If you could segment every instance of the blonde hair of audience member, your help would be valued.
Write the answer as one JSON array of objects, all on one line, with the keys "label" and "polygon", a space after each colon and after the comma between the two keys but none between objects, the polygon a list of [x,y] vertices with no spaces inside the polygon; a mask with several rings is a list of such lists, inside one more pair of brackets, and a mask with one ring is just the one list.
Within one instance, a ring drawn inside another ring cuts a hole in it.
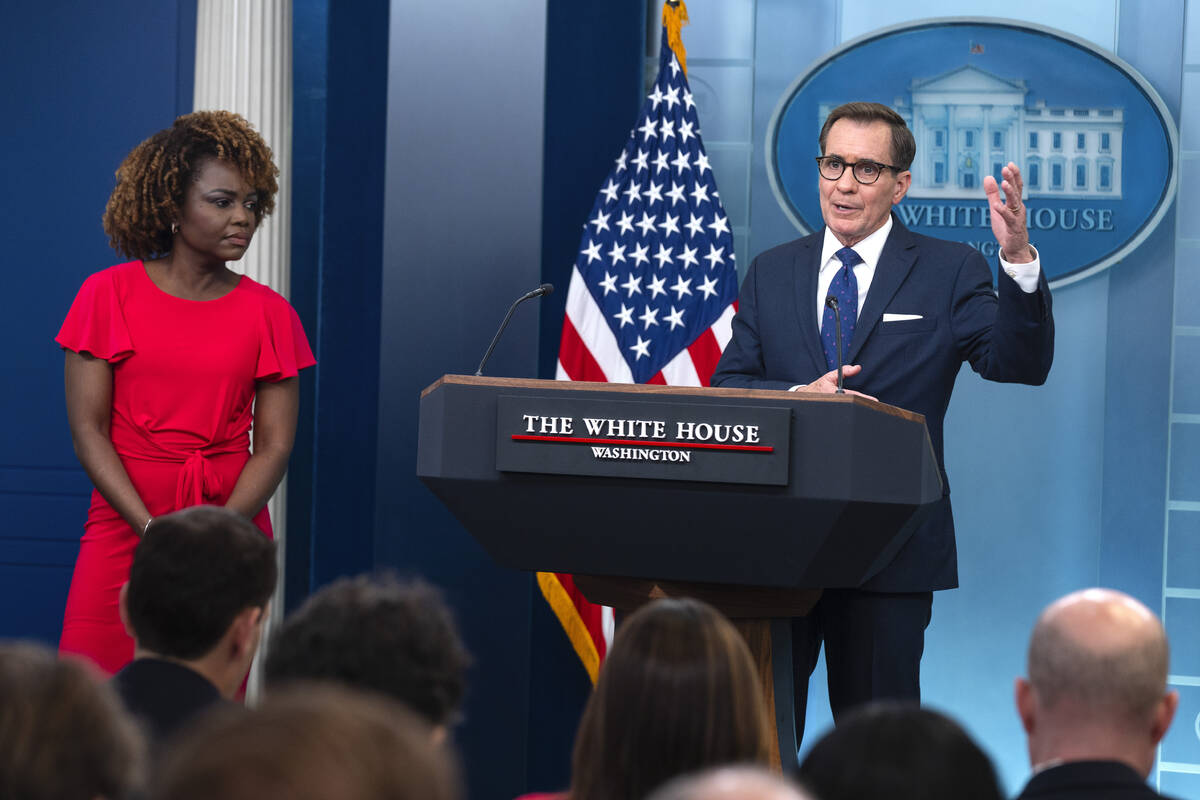
[{"label": "blonde hair of audience member", "polygon": [[27,800],[90,800],[97,798],[120,800],[143,786],[146,747],[134,722],[128,717],[113,690],[83,662],[69,657],[59,660],[51,650],[34,644],[0,643],[0,797]]},{"label": "blonde hair of audience member", "polygon": [[1156,747],[1170,726],[1178,704],[1178,692],[1167,691],[1168,645],[1165,631],[1156,616],[1140,602],[1120,592],[1104,589],[1089,589],[1070,594],[1047,607],[1038,618],[1031,639],[1028,656],[1028,678],[1017,678],[1015,690],[1017,709],[1027,736],[1030,761],[1036,767],[1052,761],[1115,760],[1130,765],[1145,779],[1153,766]]},{"label": "blonde hair of audience member", "polygon": [[623,800],[641,797],[678,775],[721,764],[767,762],[769,726],[764,700],[750,652],[734,626],[709,605],[692,599],[665,599],[643,606],[621,624],[582,719],[574,750],[571,800]]},{"label": "blonde hair of audience member", "polygon": [[270,695],[259,709],[249,713],[233,708],[208,715],[175,743],[156,777],[151,795],[156,800],[377,800],[455,800],[460,796],[457,769],[447,748],[433,743],[430,726],[413,712],[386,698],[332,685],[300,684]]},{"label": "blonde hair of audience member", "polygon": [[718,768],[674,779],[648,796],[645,800],[812,800],[800,788],[782,776],[772,772],[763,766],[739,766]]}]

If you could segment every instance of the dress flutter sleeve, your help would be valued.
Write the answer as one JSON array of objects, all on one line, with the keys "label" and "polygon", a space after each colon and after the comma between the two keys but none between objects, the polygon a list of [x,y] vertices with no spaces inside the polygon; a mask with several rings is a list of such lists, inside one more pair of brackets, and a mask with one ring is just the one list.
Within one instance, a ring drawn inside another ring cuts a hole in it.
[{"label": "dress flutter sleeve", "polygon": [[55,340],[63,348],[79,353],[86,353],[111,363],[118,363],[134,353],[134,346],[126,320],[112,270],[107,270],[89,276],[79,291]]},{"label": "dress flutter sleeve", "polygon": [[280,296],[276,295],[269,298],[264,308],[262,336],[255,377],[258,381],[275,382],[298,375],[299,370],[312,366],[316,363],[298,315],[288,302]]}]

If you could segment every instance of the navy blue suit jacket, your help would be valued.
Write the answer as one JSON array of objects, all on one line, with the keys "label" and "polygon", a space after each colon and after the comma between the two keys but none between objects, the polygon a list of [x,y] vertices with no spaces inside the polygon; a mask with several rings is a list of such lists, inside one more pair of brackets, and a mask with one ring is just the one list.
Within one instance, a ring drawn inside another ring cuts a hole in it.
[{"label": "navy blue suit jacket", "polygon": [[[960,366],[965,361],[986,380],[1038,384],[1045,382],[1053,359],[1053,324],[1050,292],[1043,273],[1037,292],[1026,293],[1001,271],[998,298],[985,259],[970,246],[914,234],[894,220],[845,356],[845,363],[862,365],[862,373],[846,380],[845,386],[877,397],[880,401],[924,415],[945,485],[943,499],[882,571],[861,587],[877,591],[930,591],[957,586],[957,562],[948,483],[943,464],[943,421]],[[712,377],[713,386],[784,389],[811,382],[828,371],[820,339],[817,312],[817,282],[824,231],[766,251],[753,261],[741,288],[732,337]],[[919,319],[882,322],[883,313],[920,315]]]}]

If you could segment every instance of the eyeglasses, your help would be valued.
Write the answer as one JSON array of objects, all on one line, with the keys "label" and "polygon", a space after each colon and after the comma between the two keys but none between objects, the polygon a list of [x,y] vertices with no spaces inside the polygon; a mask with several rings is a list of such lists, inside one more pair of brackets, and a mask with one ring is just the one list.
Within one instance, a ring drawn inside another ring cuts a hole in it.
[{"label": "eyeglasses", "polygon": [[874,184],[879,178],[885,168],[890,169],[897,173],[903,171],[900,167],[869,160],[863,160],[853,163],[849,163],[836,156],[823,156],[814,158],[818,164],[820,173],[823,178],[833,181],[841,178],[846,168],[850,167],[855,180],[859,183],[865,185]]}]

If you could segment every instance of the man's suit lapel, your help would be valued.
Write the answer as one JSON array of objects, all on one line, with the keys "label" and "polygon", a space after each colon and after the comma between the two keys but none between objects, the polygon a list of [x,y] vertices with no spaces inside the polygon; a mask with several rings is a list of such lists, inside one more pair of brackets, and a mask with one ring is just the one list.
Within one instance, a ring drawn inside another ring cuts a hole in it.
[{"label": "man's suit lapel", "polygon": [[[878,324],[883,313],[900,287],[905,281],[918,257],[919,249],[915,237],[893,217],[893,226],[882,252],[869,288],[865,305],[860,311],[856,324],[855,332],[845,358],[846,364],[853,364],[858,354]],[[814,282],[813,295],[817,291]]]},{"label": "man's suit lapel", "polygon": [[799,240],[800,247],[794,256],[793,271],[799,278],[793,282],[797,313],[800,329],[800,339],[805,343],[807,352],[819,375],[827,371],[825,358],[820,338],[819,321],[816,317],[816,304],[820,255],[823,238],[823,232]]}]

